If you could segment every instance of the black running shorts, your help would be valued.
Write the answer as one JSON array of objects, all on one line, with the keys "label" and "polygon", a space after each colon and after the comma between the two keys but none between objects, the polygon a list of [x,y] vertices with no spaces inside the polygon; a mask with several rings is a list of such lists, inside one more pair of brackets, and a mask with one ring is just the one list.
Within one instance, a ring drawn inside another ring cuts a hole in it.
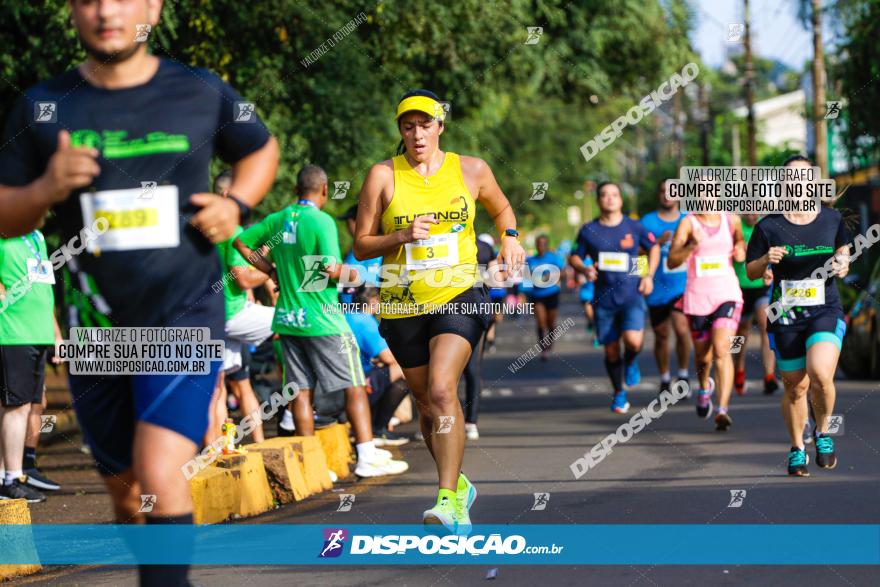
[{"label": "black running shorts", "polygon": [[471,308],[474,303],[480,311],[476,312],[458,313],[450,307],[450,312],[441,308],[432,313],[411,317],[381,320],[379,332],[386,341],[392,353],[402,368],[413,368],[429,364],[429,343],[432,338],[440,334],[449,333],[456,334],[466,339],[474,350],[483,333],[490,326],[493,316],[488,310],[489,304],[489,297],[486,289],[471,288],[463,292],[451,300],[449,304],[466,304]]}]

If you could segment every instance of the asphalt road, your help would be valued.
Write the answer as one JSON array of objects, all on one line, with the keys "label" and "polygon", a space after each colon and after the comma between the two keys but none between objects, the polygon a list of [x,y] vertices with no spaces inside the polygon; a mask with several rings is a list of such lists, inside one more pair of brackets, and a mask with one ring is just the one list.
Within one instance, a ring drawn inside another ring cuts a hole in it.
[{"label": "asphalt road", "polygon": [[[692,403],[685,399],[606,458],[580,480],[575,480],[568,466],[627,418],[609,412],[610,392],[600,351],[589,344],[578,305],[570,297],[562,304],[560,322],[571,315],[576,322],[555,345],[549,363],[532,360],[513,375],[507,366],[535,342],[532,319],[506,320],[500,328],[497,353],[487,355],[479,441],[468,443],[464,468],[481,493],[471,512],[475,523],[512,524],[701,524],[880,523],[880,429],[876,424],[880,406],[877,382],[839,379],[836,413],[844,415],[843,435],[836,437],[840,465],[830,472],[811,466],[811,478],[789,478],[786,473],[787,442],[779,407],[779,393],[770,397],[760,394],[760,361],[755,334],[748,346],[750,393],[732,399],[733,430],[717,433],[711,421],[696,418]],[[877,567],[810,565],[798,566],[481,566],[197,567],[192,574],[193,584],[217,586],[296,585],[416,585],[420,587],[482,584],[491,568],[498,568],[494,582],[512,585],[877,585]],[[342,484],[343,492],[357,494],[350,512],[337,512],[338,494],[331,493],[248,520],[242,523],[376,524],[420,522],[421,512],[434,503],[436,473],[428,452],[416,441],[400,450],[411,466],[409,473],[389,480]],[[132,568],[53,568],[44,574],[15,584],[76,585],[136,585]],[[659,378],[649,351],[640,357],[644,382],[629,396],[635,410],[653,400]],[[733,544],[680,544],[657,544],[657,550],[680,549],[709,552],[733,548]],[[802,540],[804,562],[832,536],[805,535]],[[546,510],[532,511],[535,492],[550,493]],[[742,507],[729,508],[731,490],[746,490]],[[584,535],[584,541],[602,541],[604,537]],[[256,545],[237,545],[233,548],[260,548]],[[413,433],[412,423],[400,431]]]}]

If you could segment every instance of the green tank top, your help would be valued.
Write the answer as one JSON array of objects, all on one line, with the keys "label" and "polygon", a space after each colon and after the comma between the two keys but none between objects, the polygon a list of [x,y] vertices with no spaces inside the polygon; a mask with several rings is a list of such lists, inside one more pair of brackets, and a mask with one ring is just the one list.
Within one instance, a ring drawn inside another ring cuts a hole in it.
[{"label": "green tank top", "polygon": [[[734,262],[734,267],[741,289],[765,288],[766,287],[763,282],[763,278],[752,280],[747,277],[746,270],[746,262]],[[743,235],[747,247],[755,226],[750,226],[745,221],[741,222]]]}]

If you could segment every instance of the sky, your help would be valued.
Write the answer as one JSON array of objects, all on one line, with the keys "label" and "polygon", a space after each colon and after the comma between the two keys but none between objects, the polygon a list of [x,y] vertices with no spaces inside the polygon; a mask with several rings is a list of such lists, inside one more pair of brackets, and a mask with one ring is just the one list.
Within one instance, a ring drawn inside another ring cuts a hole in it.
[{"label": "sky", "polygon": [[[803,26],[797,16],[799,0],[751,0],[750,4],[753,53],[758,56],[776,59],[799,71],[812,53],[812,36]],[[723,65],[726,47],[734,43],[727,43],[728,23],[743,23],[743,0],[689,0],[696,13],[697,27],[692,41],[705,62],[714,66]]]}]

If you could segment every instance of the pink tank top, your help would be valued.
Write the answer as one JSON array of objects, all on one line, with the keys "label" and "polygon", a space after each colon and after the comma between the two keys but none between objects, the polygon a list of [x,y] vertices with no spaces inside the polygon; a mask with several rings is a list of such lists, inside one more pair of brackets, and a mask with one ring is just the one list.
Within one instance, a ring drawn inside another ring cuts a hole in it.
[{"label": "pink tank top", "polygon": [[727,215],[722,213],[720,224],[716,227],[705,226],[694,214],[688,214],[687,220],[691,222],[693,230],[700,238],[700,243],[688,259],[687,279],[683,302],[684,312],[689,315],[708,316],[724,302],[742,302],[743,298],[732,262],[732,257],[734,241],[731,232],[731,226]]}]

